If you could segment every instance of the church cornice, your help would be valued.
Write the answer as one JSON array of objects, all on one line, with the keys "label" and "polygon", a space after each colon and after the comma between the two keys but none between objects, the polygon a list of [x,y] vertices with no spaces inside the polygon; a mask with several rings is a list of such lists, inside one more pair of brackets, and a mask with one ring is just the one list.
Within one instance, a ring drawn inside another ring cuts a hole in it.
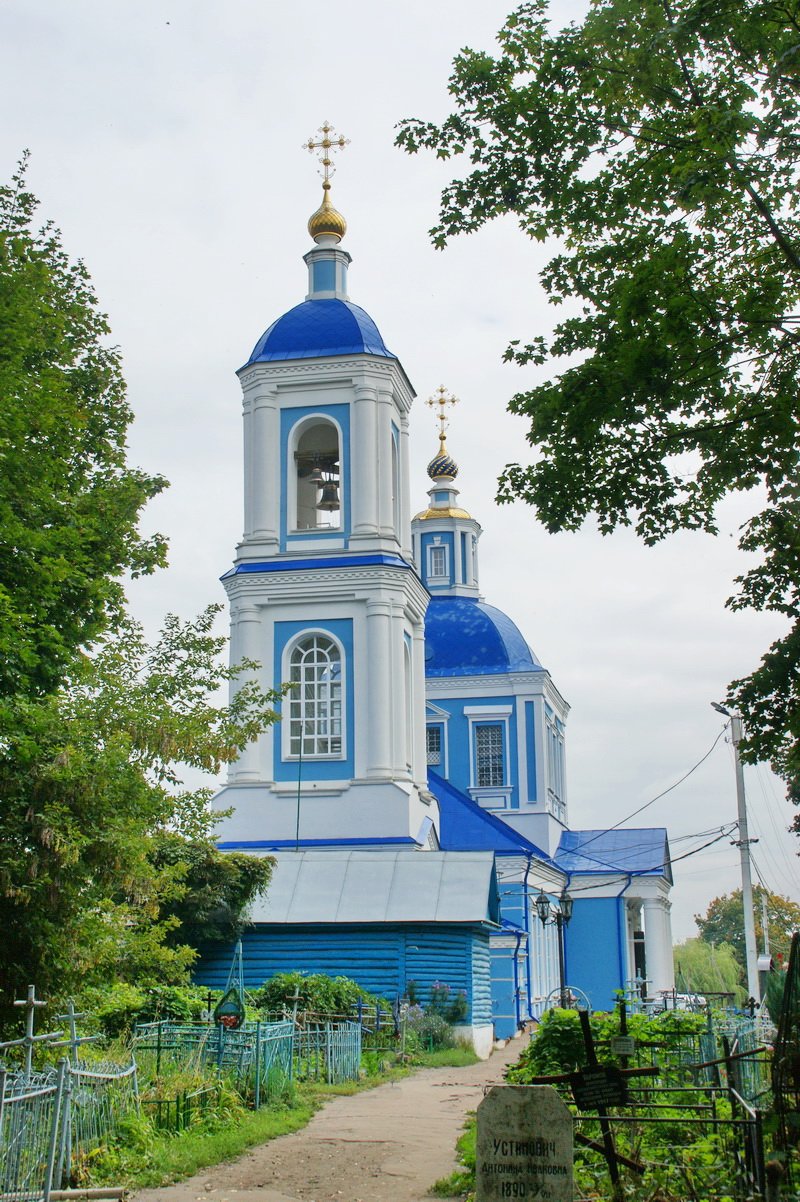
[{"label": "church cornice", "polygon": [[306,386],[310,376],[319,377],[329,384],[332,377],[341,377],[343,383],[355,384],[357,379],[362,379],[366,376],[381,377],[391,382],[401,411],[408,414],[416,396],[415,392],[399,360],[385,359],[375,356],[362,355],[303,361],[286,361],[280,365],[274,362],[249,364],[237,373],[245,396],[265,384],[280,387],[280,382],[295,379],[302,380]]}]

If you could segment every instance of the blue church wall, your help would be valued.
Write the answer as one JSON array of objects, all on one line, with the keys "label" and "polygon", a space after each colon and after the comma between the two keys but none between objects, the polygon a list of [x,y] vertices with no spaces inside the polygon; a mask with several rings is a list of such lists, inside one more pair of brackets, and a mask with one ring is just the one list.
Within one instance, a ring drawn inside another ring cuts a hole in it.
[{"label": "blue church wall", "polygon": [[[306,758],[302,763],[302,777],[308,780],[349,780],[355,775],[354,756],[355,675],[353,649],[353,619],[328,619],[314,622],[280,621],[274,623],[274,681],[281,682],[286,674],[282,659],[287,645],[300,635],[311,630],[329,634],[340,643],[343,651],[343,682],[345,734],[344,742],[345,754],[343,758],[331,759]],[[275,728],[274,749],[274,780],[279,781],[297,781],[299,766],[297,758],[284,759],[282,743],[283,727],[278,723]],[[276,707],[280,713],[282,702]]]},{"label": "blue church wall", "polygon": [[614,1006],[615,991],[624,986],[626,975],[624,904],[620,897],[581,899],[575,897],[573,913],[565,934],[565,967],[567,983],[583,990],[588,996],[593,1009],[608,1010]]},{"label": "blue church wall", "polygon": [[[520,804],[519,769],[518,745],[516,723],[517,701],[512,695],[486,698],[463,697],[456,700],[436,698],[435,705],[449,714],[450,718],[447,722],[437,723],[436,719],[428,715],[428,725],[441,725],[443,748],[442,759],[438,771],[443,776],[447,765],[447,779],[457,788],[466,793],[475,782],[474,749],[470,744],[470,719],[464,712],[465,707],[485,705],[489,709],[496,707],[511,707],[511,713],[494,718],[489,715],[484,719],[473,717],[472,726],[498,723],[504,727],[505,778],[511,787],[510,808],[517,809]],[[447,741],[446,755],[444,749],[445,737]]]},{"label": "blue church wall", "polygon": [[[422,924],[294,925],[277,927],[259,925],[243,934],[244,987],[254,990],[278,973],[293,971],[347,976],[372,993],[390,1000],[405,994],[412,980],[422,1005],[427,1004],[434,983],[448,985],[454,994],[462,990],[467,994],[470,1022],[479,1025],[492,1022],[489,980],[489,930],[472,927]],[[228,944],[205,948],[193,973],[196,984],[221,990],[227,982],[231,963],[232,947]]]},{"label": "blue church wall", "polygon": [[[314,540],[347,539],[350,533],[350,410],[348,404],[319,405],[282,409],[280,414],[281,428],[281,550],[285,551],[295,541],[307,541],[312,536]],[[294,480],[295,464],[291,460],[289,445],[291,432],[299,422],[312,415],[318,415],[329,418],[338,426],[341,432],[339,489],[342,525],[336,529],[290,532],[288,523],[289,501],[288,493],[289,481]]]},{"label": "blue church wall", "polygon": [[492,1012],[495,1029],[495,1036],[500,1039],[507,1039],[513,1037],[526,1016],[526,999],[520,996],[519,986],[524,979],[522,962],[525,958],[524,942],[521,933],[514,940],[515,946],[491,946],[491,980]]},{"label": "blue church wall", "polygon": [[[455,580],[455,553],[454,537],[452,532],[440,531],[421,534],[420,547],[420,572],[423,584],[430,590],[453,587]],[[429,576],[429,549],[436,545],[446,548],[447,557],[447,571],[445,576]]]},{"label": "blue church wall", "polygon": [[537,799],[537,791],[535,711],[534,703],[530,701],[525,701],[525,730],[527,773],[527,786],[528,800],[534,803]]}]

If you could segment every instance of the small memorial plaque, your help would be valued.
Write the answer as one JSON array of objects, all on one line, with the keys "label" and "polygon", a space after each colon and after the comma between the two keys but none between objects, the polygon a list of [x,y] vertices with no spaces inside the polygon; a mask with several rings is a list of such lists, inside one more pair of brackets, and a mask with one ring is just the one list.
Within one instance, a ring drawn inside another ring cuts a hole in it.
[{"label": "small memorial plaque", "polygon": [[492,1202],[496,1199],[535,1199],[539,1202],[573,1202],[573,1120],[568,1108],[552,1086],[496,1086],[489,1091],[477,1109],[476,1202]]},{"label": "small memorial plaque", "polygon": [[619,1035],[611,1039],[611,1050],[614,1055],[621,1056],[631,1056],[635,1053],[636,1047],[635,1040],[632,1036],[626,1035]]},{"label": "small memorial plaque", "polygon": [[627,1086],[620,1070],[612,1066],[602,1065],[596,1067],[583,1069],[571,1075],[570,1081],[575,1102],[580,1110],[595,1110],[601,1107],[624,1105],[628,1100]]}]

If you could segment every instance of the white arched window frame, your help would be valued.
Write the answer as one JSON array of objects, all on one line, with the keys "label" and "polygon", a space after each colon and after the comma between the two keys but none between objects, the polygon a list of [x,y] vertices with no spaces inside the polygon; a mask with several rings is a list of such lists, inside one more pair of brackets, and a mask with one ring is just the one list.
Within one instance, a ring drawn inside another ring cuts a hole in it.
[{"label": "white arched window frame", "polygon": [[[320,412],[304,416],[290,430],[288,441],[287,486],[287,521],[289,532],[296,533],[335,530],[343,526],[344,491],[342,466],[343,444],[342,430],[338,422],[326,413]],[[319,466],[324,482],[330,475],[325,469],[325,465],[332,457],[337,465],[335,480],[339,501],[339,510],[319,510],[317,506],[322,494],[322,486],[311,485],[308,473],[314,468],[313,455],[319,454]],[[312,437],[315,430],[319,437]]]},{"label": "white arched window frame", "polygon": [[346,758],[345,700],[346,696],[345,654],[341,643],[326,630],[309,629],[298,635],[285,647],[282,678],[291,685],[284,702],[284,719],[282,723],[282,747],[284,760],[315,759],[337,760]]}]

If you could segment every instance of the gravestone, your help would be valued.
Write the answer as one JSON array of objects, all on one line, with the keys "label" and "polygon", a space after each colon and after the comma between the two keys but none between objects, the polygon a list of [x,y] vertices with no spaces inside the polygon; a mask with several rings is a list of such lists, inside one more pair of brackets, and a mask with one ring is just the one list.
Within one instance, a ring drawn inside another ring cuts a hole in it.
[{"label": "gravestone", "polygon": [[476,1202],[492,1202],[496,1199],[535,1199],[539,1202],[573,1202],[573,1120],[568,1108],[552,1086],[494,1086],[477,1108]]}]

